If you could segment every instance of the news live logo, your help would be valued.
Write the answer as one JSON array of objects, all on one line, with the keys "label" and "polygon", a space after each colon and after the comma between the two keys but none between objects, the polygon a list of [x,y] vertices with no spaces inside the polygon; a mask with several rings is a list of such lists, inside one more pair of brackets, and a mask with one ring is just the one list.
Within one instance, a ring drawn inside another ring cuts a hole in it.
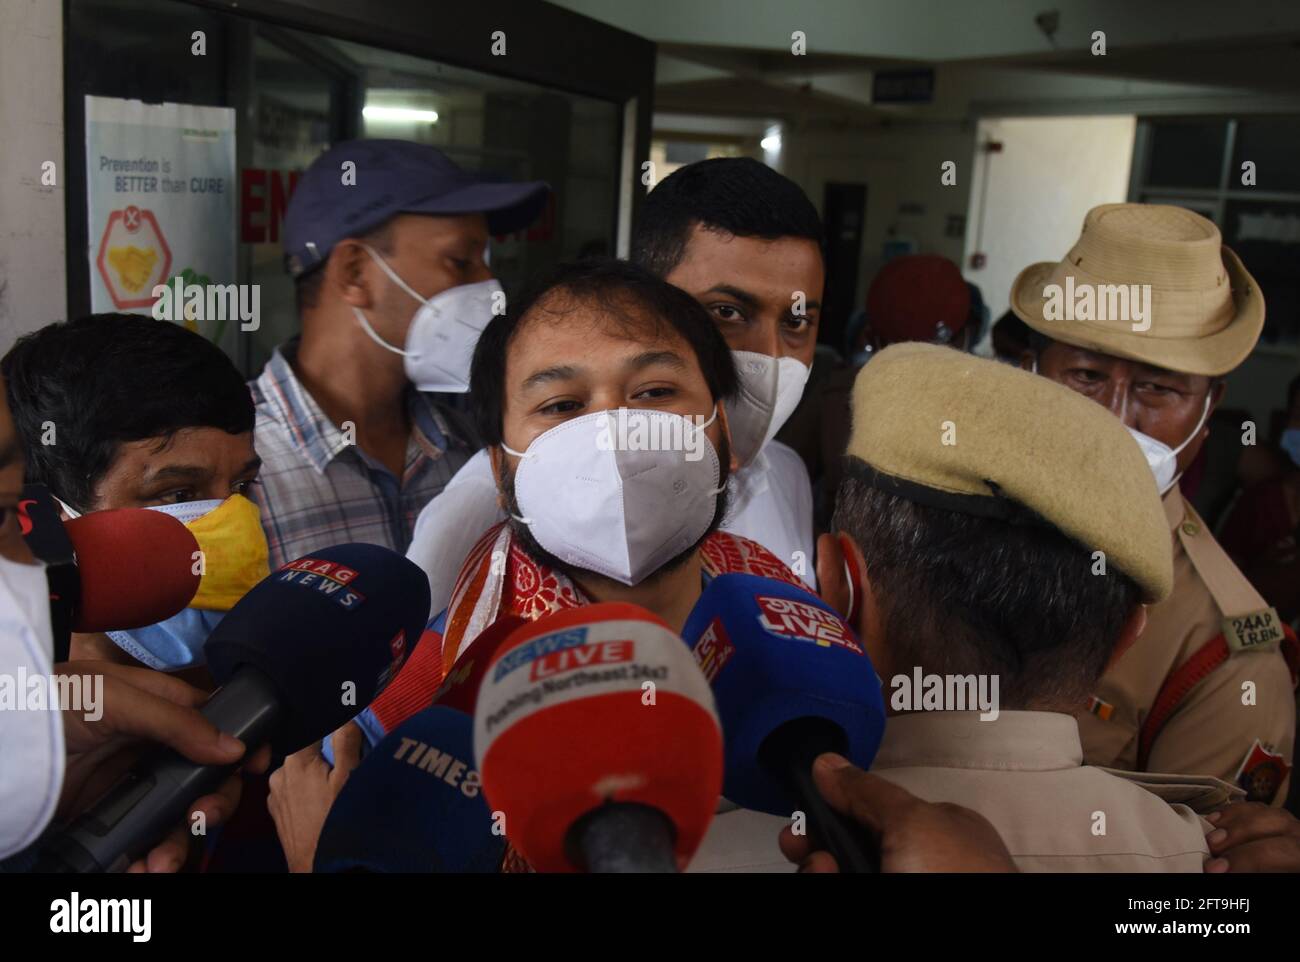
[{"label": "news live logo", "polygon": [[810,642],[822,647],[838,646],[846,648],[860,655],[863,651],[845,622],[838,616],[815,605],[793,599],[759,595],[756,599],[759,609],[759,622],[767,632],[780,636]]},{"label": "news live logo", "polygon": [[303,558],[284,565],[281,569],[277,581],[308,587],[325,595],[346,610],[352,610],[360,606],[365,600],[365,596],[350,585],[358,576],[359,572],[335,562],[308,558]]},{"label": "news live logo", "polygon": [[692,650],[698,665],[710,685],[734,653],[735,648],[728,636],[720,618],[715,618],[701,636]]},{"label": "news live logo", "polygon": [[589,644],[587,639],[588,629],[583,627],[551,633],[532,640],[507,653],[496,665],[493,680],[497,681],[524,665],[531,665],[529,681],[537,681],[579,668],[630,662],[635,655],[635,643],[630,639],[602,640]]}]

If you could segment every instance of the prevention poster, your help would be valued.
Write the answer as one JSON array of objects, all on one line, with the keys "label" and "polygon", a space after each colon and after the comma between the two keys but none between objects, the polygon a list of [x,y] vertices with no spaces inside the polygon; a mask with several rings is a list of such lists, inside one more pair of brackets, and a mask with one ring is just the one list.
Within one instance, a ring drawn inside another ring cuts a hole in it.
[{"label": "prevention poster", "polygon": [[[236,284],[236,154],[234,109],[89,96],[85,97],[91,310],[151,314],[158,285],[172,287],[228,285]],[[166,315],[219,344],[232,319],[184,306],[184,299],[176,298],[178,309]]]}]

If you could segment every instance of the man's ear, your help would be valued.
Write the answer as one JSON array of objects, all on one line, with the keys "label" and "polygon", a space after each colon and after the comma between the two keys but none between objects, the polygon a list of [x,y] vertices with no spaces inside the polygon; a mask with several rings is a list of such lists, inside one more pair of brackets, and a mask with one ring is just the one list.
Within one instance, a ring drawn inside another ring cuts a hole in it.
[{"label": "man's ear", "polygon": [[349,305],[364,310],[374,307],[375,299],[371,285],[370,268],[374,266],[370,256],[360,241],[348,239],[338,243],[331,251],[325,266],[325,286],[338,291],[343,301]]},{"label": "man's ear", "polygon": [[1128,615],[1121,630],[1120,635],[1108,660],[1105,671],[1109,671],[1122,656],[1138,639],[1147,624],[1147,607],[1139,603]]},{"label": "man's ear", "polygon": [[737,455],[733,445],[725,404],[719,401],[716,406],[719,426],[721,433],[726,440],[728,449],[730,453],[729,474],[733,474],[739,470],[742,465]]},{"label": "man's ear", "polygon": [[819,536],[817,542],[816,571],[819,597],[847,619],[850,607],[850,590],[846,574],[843,549],[839,540],[835,534],[826,533]]},{"label": "man's ear", "polygon": [[1019,366],[1024,370],[1029,371],[1033,370],[1034,362],[1036,358],[1035,352],[1031,350],[1026,350],[1021,353],[1019,361]]},{"label": "man's ear", "polygon": [[1226,380],[1222,378],[1217,378],[1210,388],[1210,408],[1206,418],[1206,422],[1202,427],[1202,431],[1203,435],[1208,435],[1210,418],[1217,409],[1225,394],[1226,390]]}]

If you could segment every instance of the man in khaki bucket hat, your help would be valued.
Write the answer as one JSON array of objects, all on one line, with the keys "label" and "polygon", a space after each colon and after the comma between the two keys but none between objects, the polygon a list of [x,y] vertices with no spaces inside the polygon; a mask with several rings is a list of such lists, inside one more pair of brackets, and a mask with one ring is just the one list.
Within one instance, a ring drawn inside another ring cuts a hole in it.
[{"label": "man in khaki bucket hat", "polygon": [[1295,732],[1295,671],[1297,660],[1295,637],[1237,569],[1177,487],[1177,481],[1205,442],[1209,417],[1226,389],[1222,379],[1252,352],[1263,326],[1264,304],[1259,288],[1212,222],[1186,209],[1162,205],[1108,204],[1089,210],[1079,239],[1062,261],[1031,264],[1013,282],[1010,307],[1036,334],[1022,364],[1102,404],[1123,421],[1147,457],[1162,499],[1175,550],[1173,595],[1149,609],[1147,629],[1103,677],[1078,721],[1087,763],[1130,770],[1214,775],[1239,785],[1251,800],[1280,805],[1286,798]]}]

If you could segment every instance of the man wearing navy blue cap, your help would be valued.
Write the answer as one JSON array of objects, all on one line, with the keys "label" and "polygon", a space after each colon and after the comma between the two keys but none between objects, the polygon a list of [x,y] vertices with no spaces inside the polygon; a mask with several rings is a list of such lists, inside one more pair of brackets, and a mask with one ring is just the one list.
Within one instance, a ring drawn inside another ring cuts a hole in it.
[{"label": "man wearing navy blue cap", "polygon": [[300,178],[283,222],[285,261],[294,281],[302,333],[279,348],[251,386],[257,410],[255,445],[264,462],[257,498],[269,546],[271,567],[332,543],[360,541],[406,550],[416,515],[478,447],[472,432],[456,412],[427,392],[466,392],[469,363],[479,333],[494,313],[504,313],[504,295],[484,260],[489,236],[526,228],[544,207],[548,189],[544,182],[514,183],[495,181],[464,171],[434,147],[396,140],[358,140],[337,144],[319,157]]}]

